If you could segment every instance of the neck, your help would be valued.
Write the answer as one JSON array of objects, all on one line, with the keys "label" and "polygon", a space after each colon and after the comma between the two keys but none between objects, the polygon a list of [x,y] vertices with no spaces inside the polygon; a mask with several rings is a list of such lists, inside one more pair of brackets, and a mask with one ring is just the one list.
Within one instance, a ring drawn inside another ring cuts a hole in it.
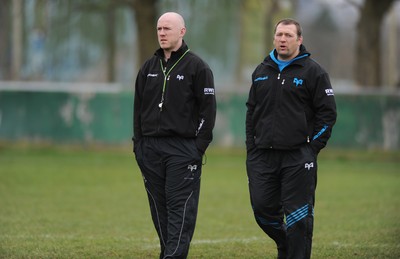
[{"label": "neck", "polygon": [[172,52],[173,51],[164,50],[164,58],[166,62],[170,57]]},{"label": "neck", "polygon": [[181,40],[180,43],[177,44],[175,48],[171,49],[163,49],[164,53],[164,59],[166,60],[170,59],[172,52],[175,52],[180,49],[183,44]]},{"label": "neck", "polygon": [[278,54],[277,56],[278,60],[286,62],[291,60],[295,58],[299,53],[300,52],[296,52],[295,54],[289,57],[287,56],[282,56]]}]

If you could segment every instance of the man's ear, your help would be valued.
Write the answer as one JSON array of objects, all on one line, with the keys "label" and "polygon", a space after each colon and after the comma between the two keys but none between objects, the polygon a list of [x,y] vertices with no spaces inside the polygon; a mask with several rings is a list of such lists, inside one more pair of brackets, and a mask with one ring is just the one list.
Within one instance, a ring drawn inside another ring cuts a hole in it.
[{"label": "man's ear", "polygon": [[303,37],[301,35],[298,39],[299,45],[301,45],[303,41]]},{"label": "man's ear", "polygon": [[186,28],[184,27],[183,27],[180,32],[181,37],[183,37],[184,36],[186,32]]}]

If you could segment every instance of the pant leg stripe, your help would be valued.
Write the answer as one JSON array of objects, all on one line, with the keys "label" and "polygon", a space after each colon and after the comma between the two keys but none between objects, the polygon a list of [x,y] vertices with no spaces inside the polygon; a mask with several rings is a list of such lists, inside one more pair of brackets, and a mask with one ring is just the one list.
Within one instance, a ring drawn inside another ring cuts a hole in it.
[{"label": "pant leg stripe", "polygon": [[303,214],[308,212],[308,209],[307,208],[303,208],[305,209],[298,210],[295,212],[287,216],[287,222],[291,222],[291,221],[295,220],[303,215]]},{"label": "pant leg stripe", "polygon": [[286,217],[287,225],[287,227],[293,226],[292,225],[306,217],[308,214],[308,204],[302,207],[290,214]]},{"label": "pant leg stripe", "polygon": [[287,222],[287,227],[291,227],[292,225],[306,217],[308,214],[309,213],[305,212],[301,214],[297,217]]},{"label": "pant leg stripe", "polygon": [[281,225],[283,225],[279,222],[270,222],[266,220],[266,219],[259,216],[256,216],[259,222],[264,225],[268,225],[276,229],[281,229]]},{"label": "pant leg stripe", "polygon": [[160,233],[160,235],[162,242],[164,245],[165,246],[166,246],[165,242],[163,238],[163,234],[160,221],[159,216],[158,210],[157,209],[157,205],[153,196],[150,191],[146,188],[146,190],[150,196],[154,204],[154,206],[157,216],[157,221]]},{"label": "pant leg stripe", "polygon": [[181,229],[178,240],[177,246],[173,253],[169,255],[165,255],[164,258],[166,258],[170,256],[173,256],[177,251],[179,247],[180,242],[182,234],[185,221],[185,217],[186,213],[187,204],[189,200],[193,193],[193,191],[192,191],[186,201],[184,206],[184,210],[182,220],[182,224]]}]

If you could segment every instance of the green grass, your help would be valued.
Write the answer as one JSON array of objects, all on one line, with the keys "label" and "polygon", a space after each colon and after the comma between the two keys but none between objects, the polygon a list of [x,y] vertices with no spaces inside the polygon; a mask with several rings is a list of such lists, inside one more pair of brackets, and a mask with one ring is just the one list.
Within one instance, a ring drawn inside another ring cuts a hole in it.
[{"label": "green grass", "polygon": [[[116,148],[39,147],[0,145],[0,258],[158,258],[158,240],[150,218],[150,213],[140,173],[129,147]],[[319,158],[319,165],[313,249],[313,258],[400,258],[400,152],[385,152],[334,150],[323,150]],[[249,203],[244,150],[228,150],[212,147],[207,154],[207,164],[203,167],[202,184],[198,220],[189,258],[276,258],[274,243],[262,233],[254,221]]]}]

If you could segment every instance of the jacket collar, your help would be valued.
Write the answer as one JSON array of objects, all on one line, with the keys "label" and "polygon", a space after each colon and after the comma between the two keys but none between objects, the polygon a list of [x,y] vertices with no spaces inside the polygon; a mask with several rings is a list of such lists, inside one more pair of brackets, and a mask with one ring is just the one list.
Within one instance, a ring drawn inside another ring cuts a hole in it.
[{"label": "jacket collar", "polygon": [[[181,47],[176,51],[173,51],[171,54],[170,60],[172,61],[177,60],[188,50],[188,46],[186,44],[184,40],[183,39]],[[155,55],[160,58],[164,60],[164,52],[162,48],[160,48],[155,52],[154,56]]]},{"label": "jacket collar", "polygon": [[[300,51],[298,55],[294,58],[291,60],[287,62],[287,65],[294,63],[302,64],[304,59],[305,58],[310,56],[311,54],[312,53],[308,52],[303,44],[301,44],[300,47]],[[263,63],[267,63],[272,62],[278,65],[277,53],[276,49],[273,49],[266,58],[265,58]]]}]

